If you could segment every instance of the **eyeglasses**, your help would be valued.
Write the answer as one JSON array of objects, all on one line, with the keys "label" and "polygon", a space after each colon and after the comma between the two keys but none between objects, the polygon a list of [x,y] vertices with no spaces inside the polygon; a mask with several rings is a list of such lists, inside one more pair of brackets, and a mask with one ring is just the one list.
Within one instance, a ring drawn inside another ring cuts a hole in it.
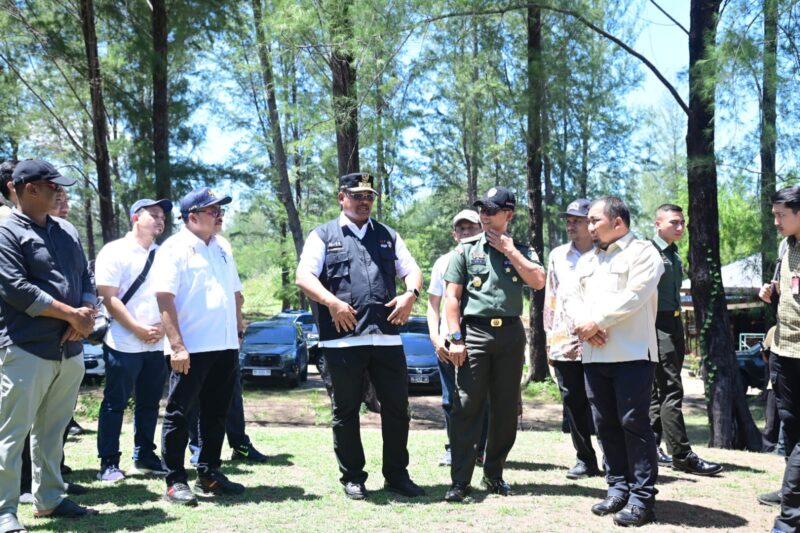
[{"label": "eyeglasses", "polygon": [[376,200],[376,194],[371,192],[361,193],[356,193],[346,192],[347,196],[352,199],[358,201],[366,201],[370,202]]},{"label": "eyeglasses", "polygon": [[504,209],[499,208],[495,208],[483,206],[479,208],[479,213],[482,215],[493,216],[504,210]]},{"label": "eyeglasses", "polygon": [[220,217],[225,215],[225,210],[221,208],[217,207],[212,209],[206,210],[198,210],[194,212],[197,213],[203,213],[208,214],[215,218],[216,218]]}]

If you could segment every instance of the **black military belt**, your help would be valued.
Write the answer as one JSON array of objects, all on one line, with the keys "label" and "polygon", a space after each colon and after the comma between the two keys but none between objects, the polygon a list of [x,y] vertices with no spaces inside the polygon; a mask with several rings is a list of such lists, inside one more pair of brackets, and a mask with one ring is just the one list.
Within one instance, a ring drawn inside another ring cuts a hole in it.
[{"label": "black military belt", "polygon": [[482,325],[494,327],[503,327],[515,325],[521,320],[518,316],[510,317],[493,317],[495,318],[485,317],[468,316],[463,319],[464,323],[471,324]]},{"label": "black military belt", "polygon": [[681,312],[680,310],[675,310],[673,311],[658,311],[657,313],[657,317],[661,318],[670,317],[674,317],[676,318],[680,316]]}]

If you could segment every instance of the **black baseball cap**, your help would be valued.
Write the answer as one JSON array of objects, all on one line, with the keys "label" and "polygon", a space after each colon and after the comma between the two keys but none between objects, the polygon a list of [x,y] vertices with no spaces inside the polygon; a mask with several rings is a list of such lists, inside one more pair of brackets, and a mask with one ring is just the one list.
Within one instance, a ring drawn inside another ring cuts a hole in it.
[{"label": "black baseball cap", "polygon": [[496,186],[489,189],[481,199],[474,202],[473,206],[477,208],[485,207],[491,209],[505,209],[514,210],[516,203],[514,194],[506,188],[501,186]]},{"label": "black baseball cap", "polygon": [[75,184],[76,180],[62,176],[51,163],[41,160],[34,160],[32,159],[19,162],[13,172],[12,177],[14,185],[39,181],[49,181],[55,184],[68,187]]},{"label": "black baseball cap", "polygon": [[230,196],[218,197],[208,188],[204,187],[192,191],[186,194],[180,201],[180,207],[181,215],[184,219],[187,218],[189,213],[194,212],[209,206],[216,205],[224,205],[229,204],[232,200]]},{"label": "black baseball cap", "polygon": [[588,217],[588,213],[591,203],[589,200],[581,198],[575,200],[568,205],[566,211],[559,213],[559,216],[564,217],[569,216]]},{"label": "black baseball cap", "polygon": [[349,192],[372,192],[378,194],[374,187],[374,177],[367,173],[358,172],[344,175],[339,178],[339,184],[340,190],[345,190]]}]

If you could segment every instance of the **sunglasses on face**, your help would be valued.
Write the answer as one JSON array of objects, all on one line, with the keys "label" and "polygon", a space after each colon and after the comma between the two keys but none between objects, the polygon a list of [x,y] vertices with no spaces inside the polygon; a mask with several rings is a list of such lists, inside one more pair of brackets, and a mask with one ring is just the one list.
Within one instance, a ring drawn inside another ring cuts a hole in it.
[{"label": "sunglasses on face", "polygon": [[370,202],[376,200],[376,194],[371,192],[361,193],[356,193],[346,192],[347,196],[352,199],[356,201],[366,201]]},{"label": "sunglasses on face", "polygon": [[204,210],[199,210],[194,212],[199,213],[203,213],[208,214],[215,218],[219,217],[224,216],[225,212],[225,210],[221,208],[212,208],[214,209]]},{"label": "sunglasses on face", "polygon": [[487,207],[484,206],[479,208],[479,213],[482,215],[493,216],[497,214],[504,209]]}]

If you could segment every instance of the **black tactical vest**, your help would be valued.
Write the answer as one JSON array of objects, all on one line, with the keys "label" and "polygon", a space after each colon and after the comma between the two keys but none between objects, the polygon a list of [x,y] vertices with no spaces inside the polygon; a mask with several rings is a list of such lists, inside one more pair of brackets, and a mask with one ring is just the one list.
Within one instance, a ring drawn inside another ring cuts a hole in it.
[{"label": "black tactical vest", "polygon": [[394,308],[384,307],[396,294],[396,273],[395,262],[397,258],[395,250],[396,231],[374,220],[368,227],[363,239],[359,240],[348,227],[342,227],[338,218],[316,228],[315,231],[326,246],[325,262],[319,278],[324,287],[341,300],[351,305],[357,312],[357,326],[353,332],[337,332],[327,306],[319,305],[318,322],[321,341],[371,334],[399,335],[398,327],[388,322],[387,318]]}]

